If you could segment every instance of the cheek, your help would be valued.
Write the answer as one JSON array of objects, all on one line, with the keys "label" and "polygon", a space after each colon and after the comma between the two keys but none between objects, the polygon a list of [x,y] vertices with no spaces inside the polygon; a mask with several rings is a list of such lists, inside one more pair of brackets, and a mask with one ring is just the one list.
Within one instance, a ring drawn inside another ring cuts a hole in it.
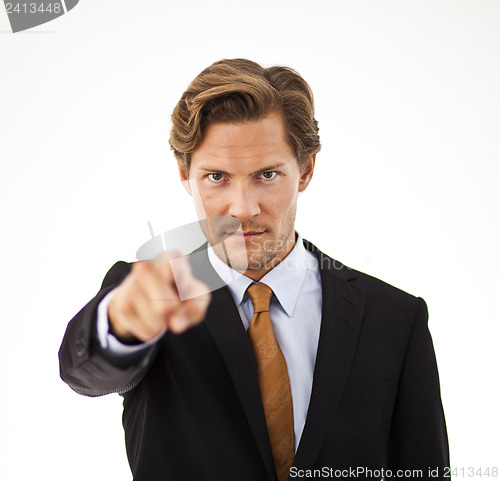
[{"label": "cheek", "polygon": [[291,182],[287,182],[287,184],[281,186],[272,193],[273,197],[273,204],[277,206],[279,205],[284,211],[289,207],[295,205],[298,195],[298,188],[297,183]]},{"label": "cheek", "polygon": [[220,213],[224,211],[226,202],[225,201],[225,197],[222,193],[212,192],[206,192],[200,191],[200,200],[207,215],[220,215]]},{"label": "cheek", "polygon": [[276,226],[288,224],[291,217],[295,215],[297,199],[297,193],[292,190],[290,191],[282,191],[266,198],[266,201],[261,204],[262,208],[262,213],[268,220],[272,219]]}]

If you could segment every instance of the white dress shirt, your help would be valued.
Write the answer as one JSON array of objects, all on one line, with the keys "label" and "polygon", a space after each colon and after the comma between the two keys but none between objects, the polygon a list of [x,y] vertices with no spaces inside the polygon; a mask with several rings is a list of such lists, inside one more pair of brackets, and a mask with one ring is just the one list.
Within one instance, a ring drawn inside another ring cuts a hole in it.
[{"label": "white dress shirt", "polygon": [[[272,269],[259,281],[268,285],[273,291],[274,295],[271,300],[269,312],[274,333],[286,360],[292,395],[294,420],[295,450],[297,449],[305,423],[312,387],[313,376],[321,323],[322,295],[319,267],[316,257],[306,250],[299,234],[295,246],[285,259]],[[245,290],[255,281],[245,276],[238,274],[217,257],[210,246],[208,252],[209,261],[216,272],[227,285],[233,297],[245,329],[248,329],[253,313],[253,306]],[[107,349],[115,356],[133,354],[155,343],[163,334],[163,332],[147,343],[131,346],[122,344],[110,334],[107,316],[107,307],[113,291],[102,300],[98,309],[98,335],[102,349]]]}]

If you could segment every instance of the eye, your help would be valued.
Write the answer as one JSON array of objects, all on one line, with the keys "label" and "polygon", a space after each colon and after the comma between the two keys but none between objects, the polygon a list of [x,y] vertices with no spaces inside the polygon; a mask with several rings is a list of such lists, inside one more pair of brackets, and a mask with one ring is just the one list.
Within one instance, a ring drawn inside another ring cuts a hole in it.
[{"label": "eye", "polygon": [[211,182],[218,183],[224,179],[223,174],[219,173],[211,173],[206,176]]},{"label": "eye", "polygon": [[266,180],[271,180],[277,176],[279,172],[275,171],[267,171],[262,173],[258,175],[260,175],[260,177]]}]

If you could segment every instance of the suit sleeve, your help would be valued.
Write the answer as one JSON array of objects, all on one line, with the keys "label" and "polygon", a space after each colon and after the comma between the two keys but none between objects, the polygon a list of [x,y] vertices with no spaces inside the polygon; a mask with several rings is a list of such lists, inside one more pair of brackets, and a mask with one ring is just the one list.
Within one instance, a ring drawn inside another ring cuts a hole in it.
[{"label": "suit sleeve", "polygon": [[[389,462],[388,468],[394,471],[398,469],[420,469],[424,472],[422,479],[450,479],[444,477],[444,468],[449,466],[449,454],[447,434],[441,398],[437,365],[432,341],[428,326],[428,313],[425,301],[419,297],[417,310],[398,386],[398,393],[394,411],[389,448]],[[437,469],[438,477],[429,477],[429,469],[433,470]]]},{"label": "suit sleeve", "polygon": [[97,310],[100,302],[111,290],[118,286],[130,271],[131,265],[124,262],[118,262],[109,271],[105,277],[99,292],[69,323],[59,351],[60,374],[62,379],[74,390],[80,394],[93,397],[113,393],[124,393],[134,388],[141,380],[155,356],[159,348],[159,343],[146,350],[135,362],[124,366],[119,363],[113,362],[113,358],[101,348],[97,336]]}]

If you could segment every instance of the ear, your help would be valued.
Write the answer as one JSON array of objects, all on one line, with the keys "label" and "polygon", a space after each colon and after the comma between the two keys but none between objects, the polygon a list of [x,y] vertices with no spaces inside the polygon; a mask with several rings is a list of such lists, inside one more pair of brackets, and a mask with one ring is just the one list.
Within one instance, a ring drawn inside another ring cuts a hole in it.
[{"label": "ear", "polygon": [[298,188],[299,192],[305,191],[311,180],[313,175],[315,164],[316,154],[312,154],[302,165],[300,171],[299,187]]},{"label": "ear", "polygon": [[185,189],[190,196],[192,196],[192,193],[190,183],[188,177],[188,175],[183,167],[179,161],[178,163],[178,167],[180,179]]}]

